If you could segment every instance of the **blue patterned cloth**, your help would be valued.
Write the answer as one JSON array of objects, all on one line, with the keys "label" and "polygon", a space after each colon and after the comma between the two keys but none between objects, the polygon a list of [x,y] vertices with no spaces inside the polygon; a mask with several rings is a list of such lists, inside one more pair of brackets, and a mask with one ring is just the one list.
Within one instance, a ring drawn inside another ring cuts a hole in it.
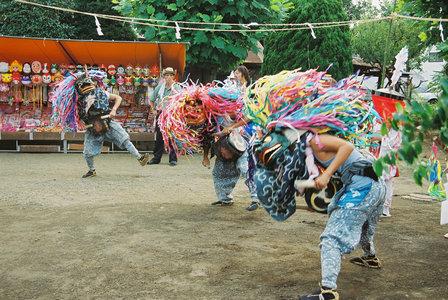
[{"label": "blue patterned cloth", "polygon": [[297,142],[291,151],[288,147],[281,156],[276,159],[275,168],[271,170],[257,163],[254,177],[258,198],[263,206],[273,219],[280,221],[284,221],[296,212],[296,204],[295,197],[296,191],[294,185],[295,179],[305,179],[309,176],[305,162],[306,136],[304,135],[299,142]]},{"label": "blue patterned cloth", "polygon": [[[109,101],[109,93],[100,88],[96,88],[91,92],[87,95],[83,96],[78,102],[78,111],[80,119],[86,124],[90,124],[92,116],[101,115],[105,115],[110,112]],[[89,108],[87,112],[86,111],[87,103],[92,100],[94,101]]]}]

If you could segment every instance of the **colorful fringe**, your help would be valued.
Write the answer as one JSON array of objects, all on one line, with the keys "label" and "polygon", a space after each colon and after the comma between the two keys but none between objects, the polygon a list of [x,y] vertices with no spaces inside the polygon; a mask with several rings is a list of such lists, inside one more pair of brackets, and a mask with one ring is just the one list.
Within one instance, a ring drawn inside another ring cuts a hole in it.
[{"label": "colorful fringe", "polygon": [[[51,120],[52,126],[60,126],[66,130],[71,131],[77,131],[83,128],[82,123],[79,118],[77,105],[79,98],[75,85],[76,81],[84,77],[86,73],[81,73],[73,74],[71,73],[56,85],[54,91],[50,97],[50,101],[52,104],[52,115]],[[105,89],[107,88],[103,83],[103,79],[108,75],[104,72],[100,71],[91,70],[88,75],[93,79],[97,81],[99,86]]]},{"label": "colorful fringe", "polygon": [[284,71],[276,75],[261,78],[250,87],[248,91],[244,112],[247,117],[269,131],[276,127],[285,127],[312,131],[316,133],[329,133],[337,135],[352,142],[358,146],[367,148],[370,144],[371,133],[375,120],[380,119],[373,106],[373,102],[367,99],[367,92],[353,76],[342,80],[335,84],[331,85],[331,80],[325,79],[326,73],[309,70],[305,72],[295,71]]},{"label": "colorful fringe", "polygon": [[[242,116],[241,111],[243,106],[241,94],[238,90],[222,84],[218,83],[206,85],[197,85],[192,83],[190,84],[183,84],[181,91],[169,97],[164,100],[164,107],[158,119],[158,123],[162,133],[165,145],[175,151],[178,155],[191,154],[199,151],[202,145],[205,135],[209,135],[221,129],[218,123],[218,117],[231,118],[238,121]],[[187,114],[190,119],[201,119],[205,117],[203,124],[193,126],[188,125]],[[197,104],[197,111],[191,109],[191,102]]]}]

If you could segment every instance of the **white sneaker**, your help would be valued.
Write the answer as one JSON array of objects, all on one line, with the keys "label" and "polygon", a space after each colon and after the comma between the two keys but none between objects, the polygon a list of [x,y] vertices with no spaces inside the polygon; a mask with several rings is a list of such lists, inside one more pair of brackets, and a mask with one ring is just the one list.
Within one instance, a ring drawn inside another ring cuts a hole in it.
[{"label": "white sneaker", "polygon": [[379,217],[384,218],[390,218],[391,216],[391,214],[389,213],[384,213]]},{"label": "white sneaker", "polygon": [[448,240],[448,233],[444,235],[444,238],[447,238]]}]

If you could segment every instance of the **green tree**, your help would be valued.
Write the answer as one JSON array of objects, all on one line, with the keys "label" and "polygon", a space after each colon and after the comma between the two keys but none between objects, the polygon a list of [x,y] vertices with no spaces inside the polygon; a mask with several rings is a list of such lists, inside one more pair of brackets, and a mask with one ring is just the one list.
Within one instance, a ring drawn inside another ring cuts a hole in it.
[{"label": "green tree", "polygon": [[360,0],[355,3],[351,0],[342,0],[343,6],[350,20],[357,20],[361,19],[374,17],[379,15],[381,14],[381,10],[377,7],[372,4],[372,1],[368,0]]},{"label": "green tree", "polygon": [[[136,36],[130,25],[119,22],[108,20],[100,20],[101,25],[104,36],[99,36],[97,33],[94,17],[84,15],[67,13],[55,10],[20,3],[10,0],[0,0],[0,34],[7,35],[18,36],[56,38],[88,39],[133,40]],[[117,14],[113,7],[112,2],[101,0],[39,0],[38,3],[55,6],[74,9],[81,11],[101,13],[104,14]]]},{"label": "green tree", "polygon": [[[78,39],[84,39],[88,40],[92,39],[97,40],[136,40],[136,35],[129,23],[120,22],[104,19],[99,19],[102,31],[104,35],[100,37],[97,33],[94,17],[81,15],[75,15],[66,21],[75,28],[75,32],[74,36]],[[119,15],[113,7],[115,6],[111,1],[99,0],[74,0],[76,9],[80,11],[105,14],[110,15]]]},{"label": "green tree", "polygon": [[[403,20],[394,20],[391,29],[389,21],[383,21],[371,23],[366,23],[355,26],[351,33],[351,42],[353,53],[361,58],[365,62],[374,65],[378,65],[381,72],[385,67],[388,71],[392,68],[395,61],[395,57],[402,48],[407,46],[409,51],[409,63],[418,66],[421,61],[421,55],[425,48],[418,37],[422,29],[418,22]],[[378,87],[379,89],[381,80],[378,80]]]},{"label": "green tree", "polygon": [[[247,24],[253,22],[264,23],[279,21],[285,1],[274,1],[271,9],[271,0],[241,0],[237,1],[231,0],[206,0],[202,1],[194,0],[176,0],[167,5],[165,2],[149,0],[134,1],[130,0],[116,0],[117,5],[116,9],[122,14],[126,16],[164,20],[222,23],[240,23]],[[218,71],[227,72],[245,59],[249,50],[258,51],[257,42],[262,38],[261,34],[241,32],[223,32],[201,31],[181,30],[181,41],[189,43],[187,54],[187,61],[191,72],[195,71],[203,75],[199,77],[203,81],[214,79]],[[136,31],[150,41],[163,41],[176,42],[175,29],[169,28],[158,28],[142,25],[135,25]],[[188,27],[219,28],[224,29],[239,28],[223,25],[198,25],[188,24]],[[173,26],[175,24],[166,22],[157,24]]]},{"label": "green tree", "polygon": [[[4,35],[19,36],[55,38],[73,38],[75,30],[74,26],[66,21],[72,17],[69,14],[48,9],[28,5],[6,0],[0,0],[0,34]],[[61,6],[69,8],[74,8],[74,0],[40,0],[38,2],[43,4]]]},{"label": "green tree", "polygon": [[[437,103],[433,105],[416,101],[412,101],[404,111],[399,110],[391,123],[393,128],[402,131],[403,139],[402,145],[398,152],[398,159],[404,161],[408,164],[413,164],[419,161],[420,156],[423,151],[422,147],[424,139],[430,136],[437,136],[444,145],[448,145],[448,73],[445,68],[445,76],[440,76],[438,80],[442,91]],[[423,17],[448,18],[448,2],[444,0],[399,0],[400,13]],[[439,24],[428,22],[421,22],[419,28],[421,31],[420,38],[428,45],[434,44],[440,42],[440,32],[434,28]],[[428,165],[424,162],[420,162],[415,166],[414,173],[414,178],[417,183],[421,185],[423,181],[428,175]],[[377,174],[381,174],[385,164],[393,164],[397,161],[393,152],[390,155],[376,161],[374,166]],[[439,44],[442,55],[447,62],[448,60],[448,40],[443,43]],[[382,128],[385,134],[388,131],[384,128]]]},{"label": "green tree", "polygon": [[[304,30],[275,32],[269,35],[265,40],[265,51],[264,62],[262,68],[262,73],[267,74],[272,74],[287,69],[301,68],[306,69],[319,67],[323,70],[333,63],[333,65],[329,71],[337,80],[352,73],[350,36],[348,27],[332,27],[330,28],[314,29],[316,40],[312,36],[310,30]],[[295,4],[295,8],[286,19],[287,23],[325,22],[332,21],[343,21],[347,20],[347,16],[343,9],[341,0],[298,0]]]}]

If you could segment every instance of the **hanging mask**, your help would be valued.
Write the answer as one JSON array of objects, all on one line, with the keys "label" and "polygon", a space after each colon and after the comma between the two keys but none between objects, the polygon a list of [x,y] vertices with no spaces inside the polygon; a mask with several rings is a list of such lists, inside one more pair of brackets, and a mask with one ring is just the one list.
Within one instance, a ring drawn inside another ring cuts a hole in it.
[{"label": "hanging mask", "polygon": [[159,77],[160,71],[158,67],[159,66],[153,65],[155,66],[152,66],[150,70],[150,74],[154,77]]},{"label": "hanging mask", "polygon": [[119,65],[117,69],[117,75],[124,75],[125,73],[125,68],[121,65]]},{"label": "hanging mask", "polygon": [[101,66],[99,68],[100,71],[106,72],[107,70],[105,65],[103,64],[101,64]]},{"label": "hanging mask", "polygon": [[9,67],[9,71],[13,73],[18,72],[22,72],[23,67],[21,63],[20,63],[16,60],[12,61]]},{"label": "hanging mask", "polygon": [[138,65],[134,68],[134,71],[135,75],[140,76],[142,71],[141,67]]},{"label": "hanging mask", "polygon": [[51,83],[52,79],[50,74],[49,73],[47,74],[42,75],[42,80],[44,84],[48,84]]},{"label": "hanging mask", "polygon": [[127,86],[131,86],[133,82],[132,77],[130,76],[126,76],[124,80],[125,85]]},{"label": "hanging mask", "polygon": [[5,74],[1,74],[3,84],[4,83],[11,83],[12,81],[12,74],[10,73],[3,73]]},{"label": "hanging mask", "polygon": [[142,70],[142,74],[146,77],[148,77],[150,75],[150,71],[148,66],[145,66]]},{"label": "hanging mask", "polygon": [[117,84],[120,86],[124,84],[125,81],[123,76],[118,76],[117,80]]},{"label": "hanging mask", "polygon": [[142,82],[142,78],[138,77],[135,77],[134,80],[134,86],[137,87],[141,86]]},{"label": "hanging mask", "polygon": [[68,70],[73,73],[74,72],[76,71],[76,66],[72,64],[71,63],[68,67]]},{"label": "hanging mask", "polygon": [[130,76],[132,75],[134,71],[132,66],[130,65],[129,64],[126,68],[126,73],[129,77]]},{"label": "hanging mask", "polygon": [[9,64],[6,62],[0,62],[0,73],[5,73],[9,72]]},{"label": "hanging mask", "polygon": [[58,69],[58,65],[56,64],[52,64],[50,69],[50,73],[53,74],[55,74],[56,73]]},{"label": "hanging mask", "polygon": [[76,71],[79,72],[83,72],[84,71],[84,67],[81,65],[77,65],[76,67]]},{"label": "hanging mask", "polygon": [[31,68],[34,74],[40,74],[42,70],[42,66],[40,62],[38,61],[33,61],[31,65]]},{"label": "hanging mask", "polygon": [[57,83],[63,80],[64,78],[64,76],[60,73],[62,72],[57,71],[53,77],[52,75],[52,81],[56,83]]},{"label": "hanging mask", "polygon": [[21,81],[22,85],[27,86],[31,85],[31,77],[28,75],[23,75],[21,79]]},{"label": "hanging mask", "polygon": [[31,67],[30,63],[26,62],[23,65],[23,70],[22,70],[24,74],[31,74]]},{"label": "hanging mask", "polygon": [[108,68],[108,74],[112,76],[114,76],[116,73],[116,69],[115,65],[109,65]]},{"label": "hanging mask", "polygon": [[34,85],[38,85],[42,83],[42,76],[40,75],[33,75],[31,78],[33,86]]},{"label": "hanging mask", "polygon": [[116,76],[111,76],[109,83],[110,81],[110,85],[115,86],[117,82],[116,78],[114,77]]},{"label": "hanging mask", "polygon": [[144,77],[142,80],[142,85],[146,87],[148,87],[150,84],[150,78],[148,77]]},{"label": "hanging mask", "polygon": [[13,72],[12,75],[12,83],[16,85],[20,84],[21,82],[21,77],[22,77],[20,73],[18,72]]}]

